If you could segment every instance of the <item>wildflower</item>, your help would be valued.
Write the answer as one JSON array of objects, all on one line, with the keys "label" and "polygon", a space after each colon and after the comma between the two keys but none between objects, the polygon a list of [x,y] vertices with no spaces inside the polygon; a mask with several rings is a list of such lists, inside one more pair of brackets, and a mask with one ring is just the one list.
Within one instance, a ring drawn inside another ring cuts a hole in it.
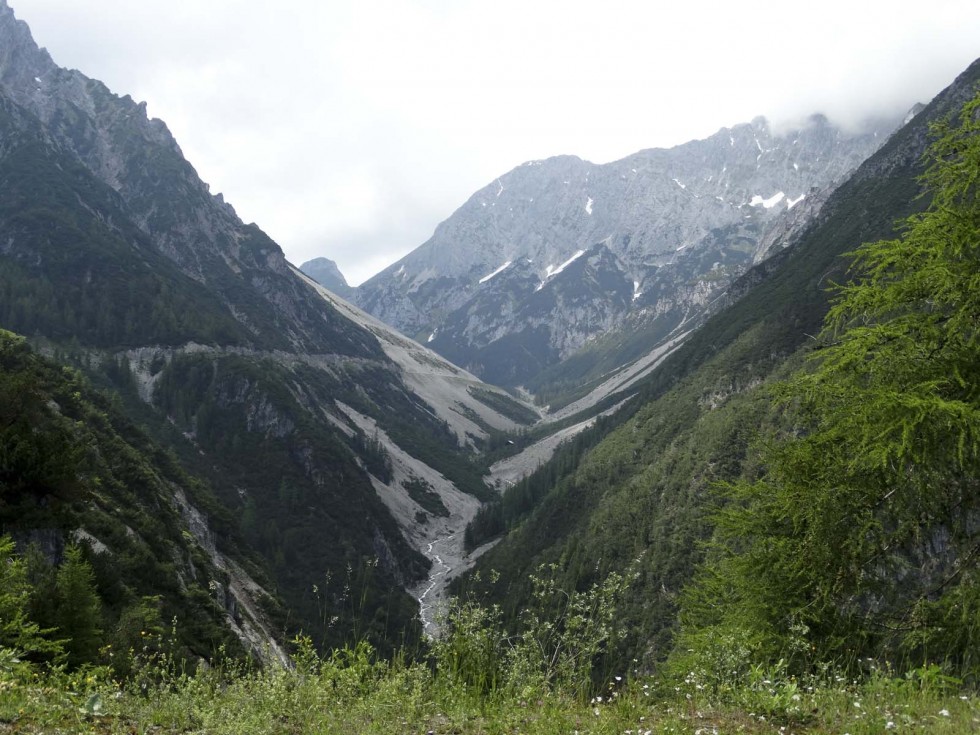
[{"label": "wildflower", "polygon": [[940,709],[939,716],[946,717],[950,717],[950,712],[946,709],[945,708],[941,710]]},{"label": "wildflower", "polygon": [[885,725],[885,729],[888,730],[895,729],[896,725],[894,721],[888,720]]}]

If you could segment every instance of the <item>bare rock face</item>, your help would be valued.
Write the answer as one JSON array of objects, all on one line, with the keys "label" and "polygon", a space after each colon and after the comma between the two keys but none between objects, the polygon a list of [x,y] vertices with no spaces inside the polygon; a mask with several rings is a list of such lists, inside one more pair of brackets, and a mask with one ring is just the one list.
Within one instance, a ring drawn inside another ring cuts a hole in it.
[{"label": "bare rock face", "polygon": [[355,290],[357,304],[487,380],[512,385],[526,381],[603,334],[628,322],[634,325],[665,317],[675,325],[690,318],[772,246],[782,233],[813,211],[808,199],[817,200],[876,149],[900,121],[883,121],[861,133],[847,133],[817,114],[799,129],[776,133],[763,117],[671,149],[649,149],[612,163],[598,166],[570,155],[529,162],[500,177],[474,195],[437,229],[429,241]]}]

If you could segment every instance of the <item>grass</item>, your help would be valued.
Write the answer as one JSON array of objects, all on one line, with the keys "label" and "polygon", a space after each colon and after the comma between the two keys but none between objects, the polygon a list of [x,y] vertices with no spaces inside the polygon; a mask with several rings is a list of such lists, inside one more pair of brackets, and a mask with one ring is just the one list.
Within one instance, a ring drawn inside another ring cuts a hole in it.
[{"label": "grass", "polygon": [[[450,602],[440,626],[442,635],[431,642],[422,661],[399,653],[384,659],[366,642],[319,655],[308,637],[295,638],[291,666],[257,664],[221,653],[209,664],[177,658],[176,629],[125,655],[127,676],[117,677],[109,665],[89,665],[73,671],[61,663],[40,664],[22,661],[12,649],[0,646],[0,734],[96,733],[106,735],[207,733],[217,735],[417,734],[422,735],[714,735],[732,733],[789,735],[796,733],[868,735],[893,732],[950,735],[980,732],[980,696],[936,664],[900,676],[871,660],[862,660],[859,678],[846,678],[828,666],[805,679],[789,674],[786,664],[702,667],[696,661],[712,660],[708,650],[687,669],[686,659],[672,660],[656,677],[637,670],[614,673],[598,691],[593,684],[594,664],[607,645],[622,636],[616,605],[636,574],[613,574],[588,590],[566,593],[544,576],[533,576],[536,601],[548,614],[526,611],[519,632],[504,630],[500,608],[457,599]],[[120,658],[108,644],[99,655],[106,661]]]},{"label": "grass", "polygon": [[874,674],[859,682],[829,675],[823,682],[749,681],[722,694],[710,693],[691,676],[673,684],[643,675],[616,681],[602,695],[584,699],[555,687],[522,691],[506,686],[489,691],[473,687],[429,664],[374,660],[369,646],[362,645],[320,658],[301,645],[294,669],[273,666],[262,670],[238,663],[204,667],[192,675],[176,671],[162,659],[147,662],[147,667],[126,683],[113,680],[106,669],[93,668],[71,673],[14,662],[8,651],[0,663],[0,733],[257,733],[419,733],[425,735],[583,734],[638,735],[665,733],[708,735],[714,733],[932,733],[973,733],[980,730],[980,699],[974,694],[918,679]]}]

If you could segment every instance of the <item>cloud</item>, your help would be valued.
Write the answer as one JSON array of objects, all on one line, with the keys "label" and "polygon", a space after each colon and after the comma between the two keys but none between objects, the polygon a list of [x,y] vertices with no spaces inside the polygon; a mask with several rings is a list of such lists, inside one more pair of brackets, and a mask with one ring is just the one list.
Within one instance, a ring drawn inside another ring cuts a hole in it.
[{"label": "cloud", "polygon": [[818,110],[851,126],[877,111],[897,115],[916,101],[928,101],[976,56],[980,22],[973,0],[935,0],[929,3],[841,2],[756,5],[711,2],[665,3],[498,0],[378,0],[317,2],[313,0],[209,0],[205,3],[168,0],[12,0],[16,11],[58,62],[105,81],[114,91],[147,101],[149,113],[165,120],[197,171],[249,221],[257,221],[296,263],[322,254],[334,259],[354,283],[426,240],[436,226],[476,190],[522,161],[570,152],[598,163],[620,158],[642,148],[670,146],[764,114],[774,121],[798,119]]}]

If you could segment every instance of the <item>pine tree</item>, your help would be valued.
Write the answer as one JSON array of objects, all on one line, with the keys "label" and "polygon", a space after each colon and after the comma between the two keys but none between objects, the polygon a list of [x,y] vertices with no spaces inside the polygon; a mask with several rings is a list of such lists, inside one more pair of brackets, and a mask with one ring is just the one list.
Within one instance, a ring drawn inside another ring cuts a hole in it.
[{"label": "pine tree", "polygon": [[56,574],[56,619],[59,636],[66,639],[67,661],[70,666],[76,666],[96,660],[100,646],[102,631],[102,605],[96,589],[94,572],[76,545],[66,549],[65,558]]},{"label": "pine tree", "polygon": [[0,541],[0,647],[11,648],[20,653],[43,657],[53,656],[60,652],[60,645],[46,637],[51,631],[41,629],[37,623],[30,618],[28,613],[31,589],[24,560],[14,554],[14,543],[9,536],[1,536]]}]

